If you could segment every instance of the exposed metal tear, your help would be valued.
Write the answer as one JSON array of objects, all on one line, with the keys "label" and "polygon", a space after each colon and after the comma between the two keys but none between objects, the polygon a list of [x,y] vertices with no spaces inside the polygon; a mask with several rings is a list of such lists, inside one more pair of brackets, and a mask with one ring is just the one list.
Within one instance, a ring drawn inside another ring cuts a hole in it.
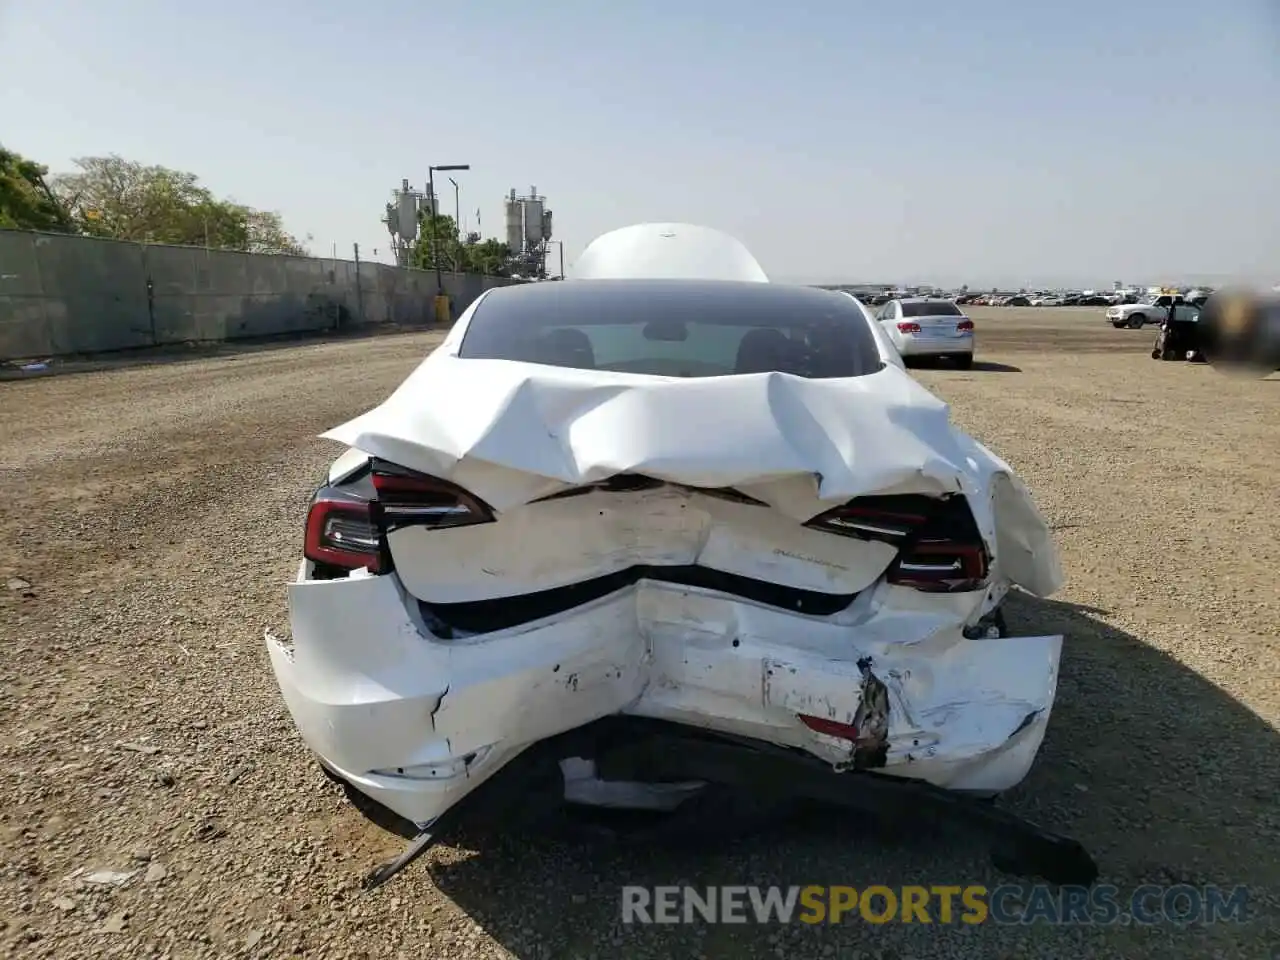
[{"label": "exposed metal tear", "polygon": [[435,721],[437,715],[443,707],[445,700],[448,696],[450,691],[450,686],[446,685],[445,689],[436,702],[429,715],[429,720],[433,733],[437,729]]},{"label": "exposed metal tear", "polygon": [[1037,709],[1029,712],[1019,724],[1017,728],[1011,733],[1009,739],[1012,739],[1028,727],[1042,714],[1042,710]]},{"label": "exposed metal tear", "polygon": [[853,721],[857,736],[851,756],[852,768],[860,770],[886,766],[889,745],[888,738],[890,705],[888,687],[871,671],[872,657],[864,657],[856,663],[862,675],[861,696]]}]

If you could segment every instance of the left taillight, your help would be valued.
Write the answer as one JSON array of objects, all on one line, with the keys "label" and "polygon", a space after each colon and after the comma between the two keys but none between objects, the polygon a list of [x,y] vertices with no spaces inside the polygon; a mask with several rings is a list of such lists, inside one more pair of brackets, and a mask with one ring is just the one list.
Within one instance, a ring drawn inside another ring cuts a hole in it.
[{"label": "left taillight", "polygon": [[304,556],[316,565],[315,579],[340,578],[354,570],[367,569],[374,574],[389,574],[395,567],[386,535],[404,527],[446,529],[491,522],[497,517],[487,504],[455,484],[374,458],[368,467],[335,484],[322,486],[312,498],[306,520]]},{"label": "left taillight", "polygon": [[322,568],[335,568],[341,572],[366,568],[372,573],[383,573],[386,565],[372,503],[357,496],[344,494],[330,488],[323,488],[312,498],[306,521],[304,556]]}]

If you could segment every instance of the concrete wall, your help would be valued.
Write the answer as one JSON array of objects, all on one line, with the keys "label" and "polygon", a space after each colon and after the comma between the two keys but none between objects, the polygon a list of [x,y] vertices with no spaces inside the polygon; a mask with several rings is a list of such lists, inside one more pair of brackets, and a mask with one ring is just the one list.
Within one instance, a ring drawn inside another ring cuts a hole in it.
[{"label": "concrete wall", "polygon": [[[265,255],[187,247],[147,245],[82,237],[0,230],[0,360],[52,357],[193,342],[230,340],[283,334],[346,330],[382,323],[428,325],[434,322],[435,273],[403,269],[375,263]],[[446,272],[442,278],[457,315],[487,288],[517,281]]]}]

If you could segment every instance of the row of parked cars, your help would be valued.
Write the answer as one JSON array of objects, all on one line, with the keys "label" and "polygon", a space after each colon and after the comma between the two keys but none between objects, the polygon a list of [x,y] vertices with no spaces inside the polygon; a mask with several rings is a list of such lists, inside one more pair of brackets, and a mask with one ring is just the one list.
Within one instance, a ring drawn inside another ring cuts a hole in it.
[{"label": "row of parked cars", "polygon": [[[1132,294],[1056,293],[1041,292],[1029,294],[1017,293],[966,293],[936,294],[934,299],[945,299],[960,305],[1003,306],[1017,307],[1040,306],[1050,307],[1073,306],[1106,306],[1137,301],[1138,297]],[[903,299],[908,294],[889,291],[871,294],[859,294],[861,299],[870,306],[882,306],[895,299]]]},{"label": "row of parked cars", "polygon": [[1020,307],[1033,306],[1059,307],[1064,306],[1103,306],[1118,302],[1111,296],[1107,295],[1072,293],[1062,294],[1038,293],[1034,294],[965,294],[956,298],[957,303],[965,304]]},{"label": "row of parked cars", "polygon": [[[1179,303],[1202,305],[1213,291],[1196,289],[1183,293],[1164,293],[1159,296],[1128,291],[1103,294],[1070,292],[1062,293],[1041,292],[1028,294],[983,293],[937,294],[930,299],[945,299],[959,305],[1004,306],[1013,307],[1058,307],[1069,306],[1125,308],[1119,311],[1107,310],[1107,317],[1120,316],[1144,316],[1147,322],[1158,322],[1158,317],[1148,308],[1154,305],[1167,307],[1169,296],[1176,297]],[[881,306],[895,299],[902,299],[906,294],[885,292],[872,295],[862,295],[861,300],[871,306]]]}]

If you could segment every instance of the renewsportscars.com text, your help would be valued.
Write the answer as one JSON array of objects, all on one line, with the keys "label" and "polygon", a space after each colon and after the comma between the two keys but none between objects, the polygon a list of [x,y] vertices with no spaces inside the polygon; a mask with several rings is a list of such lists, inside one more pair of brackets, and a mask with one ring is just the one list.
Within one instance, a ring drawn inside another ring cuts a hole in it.
[{"label": "renewsportscars.com text", "polygon": [[1245,922],[1249,892],[1244,888],[1144,885],[1126,892],[1113,885],[1100,884],[1090,887],[1009,884],[989,888],[981,885],[885,886],[727,886],[700,888],[685,886],[623,887],[621,893],[622,921],[629,924],[730,923],[838,923],[842,922],[948,924],[1138,925]]}]

